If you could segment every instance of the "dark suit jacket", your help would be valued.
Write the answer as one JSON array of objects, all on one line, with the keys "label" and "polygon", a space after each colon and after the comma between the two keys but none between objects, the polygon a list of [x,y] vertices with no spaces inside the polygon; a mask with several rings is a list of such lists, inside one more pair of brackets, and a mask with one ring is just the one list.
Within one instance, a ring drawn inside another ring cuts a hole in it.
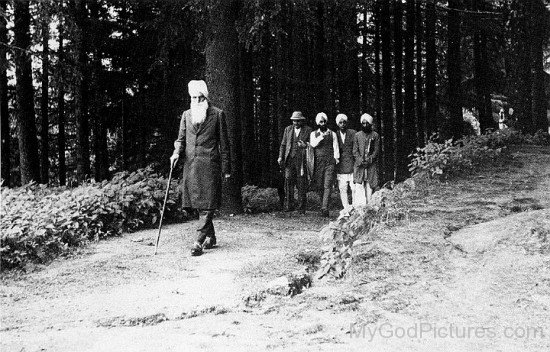
[{"label": "dark suit jacket", "polygon": [[340,157],[339,162],[336,166],[336,174],[349,174],[353,173],[354,167],[353,144],[356,131],[352,129],[347,129],[345,135],[345,142],[342,142],[341,134],[339,130],[335,132],[337,136],[338,144],[340,153]]},{"label": "dark suit jacket", "polygon": [[[290,153],[292,145],[292,139],[294,132],[294,126],[290,125],[285,128],[282,139],[279,152],[279,156],[283,161],[283,165],[285,164],[288,157]],[[312,130],[309,126],[302,126],[298,136],[298,139],[306,143],[309,141],[310,134]],[[297,154],[305,154],[306,147],[301,148],[301,153]],[[299,155],[300,159],[304,158],[306,155]]]}]

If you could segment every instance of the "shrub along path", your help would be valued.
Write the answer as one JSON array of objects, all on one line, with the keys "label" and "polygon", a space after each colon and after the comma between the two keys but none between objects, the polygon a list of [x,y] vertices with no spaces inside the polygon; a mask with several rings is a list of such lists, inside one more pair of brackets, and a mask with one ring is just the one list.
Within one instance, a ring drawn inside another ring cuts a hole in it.
[{"label": "shrub along path", "polygon": [[[280,213],[226,217],[215,220],[221,245],[198,258],[190,258],[188,248],[197,222],[169,225],[163,231],[159,253],[153,257],[155,230],[146,230],[103,241],[26,274],[3,273],[0,292],[2,323],[0,331],[1,351],[111,351],[278,350],[451,350],[455,351],[502,350],[540,351],[550,348],[550,290],[550,213],[550,151],[548,147],[523,147],[514,152],[512,163],[478,172],[450,182],[420,185],[403,200],[405,220],[380,226],[377,231],[356,245],[355,264],[344,280],[315,282],[313,287],[294,297],[268,296],[244,303],[244,298],[259,290],[267,282],[283,274],[295,271],[319,254],[320,242],[317,232],[327,223],[313,212],[304,215]],[[413,334],[416,328],[433,329],[422,336],[401,337],[400,333]],[[504,327],[514,328],[515,339],[504,336]],[[182,243],[182,233],[189,237]],[[470,330],[464,338],[464,328]]]}]

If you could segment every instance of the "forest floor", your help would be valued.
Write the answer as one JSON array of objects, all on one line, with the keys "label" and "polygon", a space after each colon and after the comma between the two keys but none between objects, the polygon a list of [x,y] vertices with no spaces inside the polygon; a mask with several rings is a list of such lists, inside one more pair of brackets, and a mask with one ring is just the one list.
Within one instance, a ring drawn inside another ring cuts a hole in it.
[{"label": "forest floor", "polygon": [[359,239],[351,272],[342,280],[314,280],[311,287],[294,296],[267,295],[263,299],[249,300],[271,280],[299,270],[320,252],[321,241],[317,232],[329,222],[312,209],[304,215],[278,212],[250,215],[226,216],[215,219],[219,246],[198,257],[190,257],[189,250],[197,222],[168,225],[163,229],[159,253],[153,256],[157,229],[146,230],[95,243],[49,265],[36,267],[26,273],[3,273],[0,291],[1,316],[0,345],[2,351],[254,351],[262,350],[319,351],[546,351],[550,350],[550,147],[523,146],[515,149],[508,163],[492,166],[452,181],[416,187],[403,201],[406,215],[403,220],[381,226],[368,239]]}]

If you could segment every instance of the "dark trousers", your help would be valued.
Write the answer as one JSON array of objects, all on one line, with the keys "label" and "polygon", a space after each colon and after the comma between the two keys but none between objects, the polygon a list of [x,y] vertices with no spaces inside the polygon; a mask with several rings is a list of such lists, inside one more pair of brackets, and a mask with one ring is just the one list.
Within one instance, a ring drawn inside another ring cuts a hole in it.
[{"label": "dark trousers", "polygon": [[214,237],[215,235],[214,225],[213,224],[214,210],[207,209],[209,210],[203,210],[200,215],[199,220],[200,227],[197,230],[197,242],[201,243],[201,244],[205,241],[206,237]]},{"label": "dark trousers", "polygon": [[333,163],[319,163],[319,166],[316,165],[315,174],[314,172],[318,192],[321,203],[321,210],[328,210],[328,205],[332,188],[334,181],[334,175],[335,167]]},{"label": "dark trousers", "polygon": [[300,164],[295,157],[292,157],[287,160],[285,167],[285,199],[284,208],[291,209],[294,207],[294,190],[296,186],[298,190],[298,208],[301,210],[305,210],[306,204],[306,187],[307,171],[304,166],[303,170]]}]

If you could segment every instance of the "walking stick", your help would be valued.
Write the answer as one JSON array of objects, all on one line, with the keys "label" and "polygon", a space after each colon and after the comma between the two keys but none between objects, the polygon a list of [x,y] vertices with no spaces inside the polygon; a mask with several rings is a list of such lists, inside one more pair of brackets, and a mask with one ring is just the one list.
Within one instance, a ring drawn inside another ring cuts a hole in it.
[{"label": "walking stick", "polygon": [[162,225],[163,218],[166,204],[169,192],[172,173],[175,162],[171,162],[169,176],[167,184],[167,187],[164,199],[164,201],[160,218],[159,224],[159,228],[157,237],[156,242],[154,255],[158,254],[157,253],[160,238]]}]

